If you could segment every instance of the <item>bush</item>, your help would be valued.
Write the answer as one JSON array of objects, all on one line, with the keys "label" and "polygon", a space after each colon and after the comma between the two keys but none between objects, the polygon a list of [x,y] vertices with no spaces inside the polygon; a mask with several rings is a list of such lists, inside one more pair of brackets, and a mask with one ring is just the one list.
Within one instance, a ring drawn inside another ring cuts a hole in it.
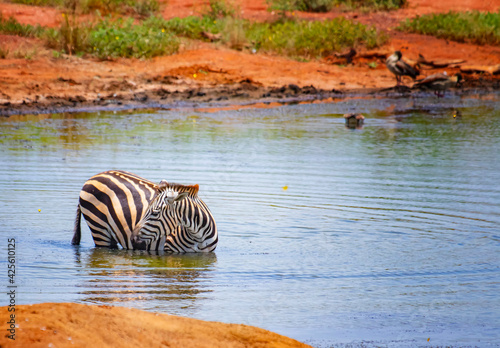
[{"label": "bush", "polygon": [[293,57],[309,58],[327,56],[333,52],[340,51],[348,47],[363,45],[370,49],[379,46],[388,41],[388,36],[384,33],[379,32],[374,28],[342,18],[324,21],[306,21],[284,20],[273,23],[267,23],[251,22],[247,20],[227,17],[221,19],[213,20],[207,17],[187,17],[182,19],[176,18],[167,21],[158,18],[154,19],[157,26],[161,26],[175,34],[193,39],[206,39],[201,33],[221,34],[222,42],[234,48],[241,48],[246,45],[262,51],[270,52]]},{"label": "bush", "polygon": [[141,24],[133,25],[133,18],[125,20],[120,19],[113,22],[108,19],[103,20],[93,27],[89,36],[89,43],[91,52],[101,58],[129,57],[140,58],[150,58],[155,56],[172,54],[178,51],[179,43],[176,37],[160,26],[155,26],[155,20],[147,20]]},{"label": "bush", "polygon": [[405,31],[435,36],[441,38],[462,42],[468,42],[480,44],[500,45],[500,10],[495,13],[474,11],[461,13],[451,11],[445,14],[435,14],[419,16],[411,20],[407,20],[401,23],[398,29]]},{"label": "bush", "polygon": [[47,46],[69,54],[73,54],[79,52],[84,52],[88,51],[89,43],[89,36],[92,28],[90,24],[80,24],[74,14],[70,16],[63,13],[64,20],[59,29],[55,29],[51,28],[46,30],[44,36]]},{"label": "bush", "polygon": [[408,0],[335,0],[336,4],[344,7],[349,10],[353,9],[372,10],[380,11],[378,10],[395,10],[407,6]]},{"label": "bush", "polygon": [[337,52],[349,47],[353,47],[363,45],[369,48],[373,48],[385,43],[388,39],[387,35],[383,33],[379,33],[375,28],[368,28],[362,24],[350,21],[344,18],[337,18],[333,20],[319,21],[288,21],[269,24],[253,23],[249,29],[247,37],[250,42],[254,42],[257,49],[273,52],[289,56],[298,56],[307,58],[327,56],[333,52]]},{"label": "bush", "polygon": [[328,12],[335,6],[340,6],[347,10],[359,9],[372,10],[392,10],[407,6],[407,0],[267,0],[270,9],[279,11],[279,12],[283,17],[286,12],[296,11],[295,10],[311,12]]},{"label": "bush", "polygon": [[49,47],[70,54],[79,54],[88,53],[104,59],[123,57],[128,58],[150,58],[155,56],[172,54],[178,51],[179,45],[179,40],[161,25],[165,21],[152,17],[139,24],[133,25],[134,18],[112,20],[108,18],[102,18],[95,24],[81,24],[72,17],[65,16],[65,20],[59,29],[49,29],[44,36]]}]

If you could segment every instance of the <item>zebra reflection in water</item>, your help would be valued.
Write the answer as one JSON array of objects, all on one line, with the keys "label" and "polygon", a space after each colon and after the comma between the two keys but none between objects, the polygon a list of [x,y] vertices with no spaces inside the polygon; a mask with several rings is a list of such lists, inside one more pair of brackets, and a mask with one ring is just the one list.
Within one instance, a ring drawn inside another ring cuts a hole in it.
[{"label": "zebra reflection in water", "polygon": [[78,248],[75,255],[80,274],[79,293],[84,296],[81,301],[95,303],[113,303],[139,307],[145,309],[166,310],[170,313],[182,313],[186,308],[197,309],[196,301],[204,299],[211,291],[211,274],[215,267],[217,260],[215,253],[198,253],[172,254],[161,252],[154,252],[97,248],[86,251]]},{"label": "zebra reflection in water", "polygon": [[168,252],[210,252],[216,249],[218,241],[218,235],[215,221],[210,211],[206,205],[198,196],[199,185],[183,185],[170,183],[163,181],[157,184],[131,173],[116,170],[112,170],[95,175],[86,182],[81,190],[72,244],[79,245],[81,237],[81,215],[83,215],[90,229],[96,246],[115,248],[119,245],[125,249],[156,250],[164,250]]}]

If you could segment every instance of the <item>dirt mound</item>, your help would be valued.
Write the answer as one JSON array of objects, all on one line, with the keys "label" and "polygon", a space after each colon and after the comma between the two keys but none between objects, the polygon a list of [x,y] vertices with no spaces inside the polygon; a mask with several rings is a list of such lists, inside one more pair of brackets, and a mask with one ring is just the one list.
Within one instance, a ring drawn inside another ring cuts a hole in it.
[{"label": "dirt mound", "polygon": [[[0,347],[132,347],[266,347],[309,347],[309,346],[281,335],[255,327],[245,325],[210,322],[187,318],[143,311],[135,309],[120,307],[88,305],[69,303],[45,303],[32,305],[19,305],[15,307],[16,320],[15,340],[9,339],[10,332],[3,329],[0,343]],[[6,307],[1,307],[1,313],[9,313]]]}]

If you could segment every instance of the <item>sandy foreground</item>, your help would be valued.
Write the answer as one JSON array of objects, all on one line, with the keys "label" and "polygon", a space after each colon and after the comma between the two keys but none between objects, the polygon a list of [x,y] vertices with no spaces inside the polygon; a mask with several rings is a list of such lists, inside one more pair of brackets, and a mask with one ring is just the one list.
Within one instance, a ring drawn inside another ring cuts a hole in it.
[{"label": "sandy foreground", "polygon": [[[463,63],[439,67],[423,66],[420,78],[445,70],[450,75],[460,71],[465,75],[464,89],[498,90],[500,86],[500,47],[455,42],[423,35],[403,33],[395,29],[400,21],[421,14],[468,10],[497,11],[500,7],[500,1],[469,0],[458,3],[452,0],[410,0],[407,8],[389,12],[362,13],[333,11],[326,13],[296,13],[298,17],[318,20],[343,16],[388,32],[391,40],[384,46],[371,53],[357,47],[358,53],[350,64],[332,57],[304,62],[258,52],[230,50],[215,42],[191,42],[174,55],[147,60],[119,59],[104,61],[89,57],[78,58],[64,55],[58,59],[37,40],[8,35],[0,35],[0,42],[11,52],[37,52],[31,59],[9,57],[0,60],[0,115],[6,116],[16,114],[155,107],[170,108],[180,105],[195,107],[199,104],[219,106],[238,105],[259,102],[281,102],[289,100],[315,100],[357,94],[400,92],[391,90],[395,85],[395,77],[385,67],[385,57],[398,49],[403,51],[404,58],[415,61],[421,54],[426,60],[439,63],[458,61]],[[22,23],[57,27],[61,20],[61,12],[56,9],[0,2],[0,11],[5,18],[12,16]],[[199,14],[206,2],[201,0],[173,0],[163,5],[163,16],[167,18]],[[265,0],[243,0],[239,2],[242,17],[262,21],[271,19],[276,15],[268,11]],[[408,78],[405,82],[410,88],[413,82]],[[409,87],[405,92],[414,93]]]},{"label": "sandy foreground", "polygon": [[15,307],[15,340],[10,339],[9,324],[4,320],[10,313],[7,307],[1,307],[0,312],[3,313],[0,340],[0,347],[165,347],[310,347],[293,339],[260,328],[238,324],[229,324],[205,321],[123,307],[88,305],[69,303],[43,303],[31,305],[19,305]]}]

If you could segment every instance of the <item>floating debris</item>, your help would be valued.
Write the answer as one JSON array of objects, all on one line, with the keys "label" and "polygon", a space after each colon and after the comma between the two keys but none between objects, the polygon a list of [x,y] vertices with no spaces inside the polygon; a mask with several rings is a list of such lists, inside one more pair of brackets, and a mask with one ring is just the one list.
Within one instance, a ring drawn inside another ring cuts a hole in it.
[{"label": "floating debris", "polygon": [[363,125],[365,117],[361,114],[355,113],[346,113],[348,114],[344,114],[345,123],[347,128],[354,129],[361,129]]}]

